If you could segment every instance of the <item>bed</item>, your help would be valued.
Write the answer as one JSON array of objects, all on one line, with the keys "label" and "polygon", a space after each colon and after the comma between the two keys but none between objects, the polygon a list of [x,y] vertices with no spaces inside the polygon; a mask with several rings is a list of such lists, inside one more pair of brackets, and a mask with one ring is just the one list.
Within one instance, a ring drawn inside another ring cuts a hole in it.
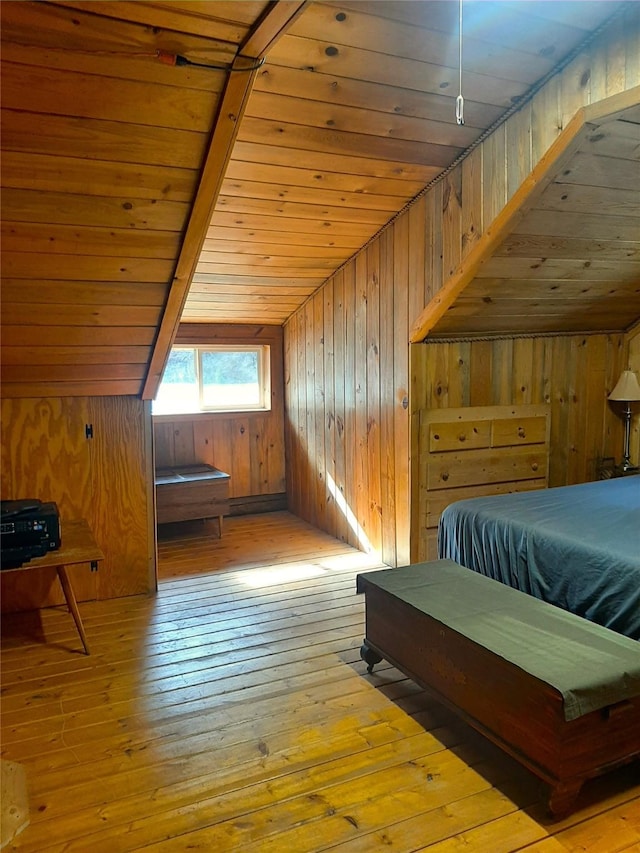
[{"label": "bed", "polygon": [[462,500],[451,504],[442,513],[438,529],[438,556],[450,560],[634,639],[640,640],[640,475],[530,492]]}]

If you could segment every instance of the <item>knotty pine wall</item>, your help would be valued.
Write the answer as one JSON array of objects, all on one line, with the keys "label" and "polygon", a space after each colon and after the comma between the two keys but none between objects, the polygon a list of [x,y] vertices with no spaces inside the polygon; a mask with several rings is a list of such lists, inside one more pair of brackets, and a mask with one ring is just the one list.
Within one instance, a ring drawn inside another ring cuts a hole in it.
[{"label": "knotty pine wall", "polygon": [[[552,487],[596,480],[598,460],[611,455],[620,461],[622,448],[622,422],[606,400],[628,359],[624,335],[536,337],[488,341],[417,344],[411,346],[412,386],[412,446],[417,447],[420,412],[459,407],[535,404],[548,404],[551,410],[548,485]],[[433,548],[429,554],[424,533],[424,520],[419,517],[418,507],[425,504],[426,482],[416,475],[412,480],[413,489],[412,514],[412,561],[434,559]]]},{"label": "knotty pine wall", "polygon": [[417,344],[411,347],[412,371],[412,402],[414,411],[466,406],[514,405],[548,403],[551,407],[549,486],[561,486],[595,479],[598,459],[604,456],[621,456],[622,428],[607,399],[627,361],[627,349],[623,335],[592,335],[548,336],[487,341]]},{"label": "knotty pine wall", "polygon": [[[187,345],[256,343],[269,345],[271,356],[271,385],[272,407],[270,412],[220,413],[172,418],[168,416],[154,417],[155,457],[156,467],[197,463],[210,464],[230,474],[230,497],[236,506],[245,503],[250,507],[285,506],[284,406],[283,399],[283,333],[281,327],[273,326],[230,325],[198,323],[182,323],[179,329],[175,344]],[[244,500],[259,497],[271,499],[270,503]]]},{"label": "knotty pine wall", "polygon": [[[133,397],[8,398],[2,401],[2,451],[0,471],[3,499],[35,498],[57,501],[62,524],[62,538],[66,519],[83,518],[87,520],[105,557],[97,573],[91,573],[88,565],[69,567],[78,600],[105,599],[147,592],[155,588],[155,538],[151,521],[153,517],[151,426],[150,404]],[[54,570],[3,573],[1,577],[2,610],[26,610],[64,602]],[[93,426],[93,439],[86,438],[85,423]]]},{"label": "knotty pine wall", "polygon": [[290,509],[340,539],[364,550],[378,550],[389,564],[408,559],[409,514],[407,461],[409,456],[408,313],[406,302],[393,302],[393,289],[380,283],[390,281],[394,256],[408,258],[405,233],[388,230],[350,265],[334,277],[285,327],[285,374],[287,473],[287,492]]},{"label": "knotty pine wall", "polygon": [[[327,282],[285,326],[285,358],[287,481],[290,507],[302,517],[350,543],[379,551],[384,561],[393,565],[408,562],[411,555],[411,492],[420,486],[411,479],[410,398],[409,329],[421,310],[430,301],[578,109],[640,84],[640,51],[637,44],[637,10],[632,3],[625,14],[457,166],[394,221],[352,261]],[[621,366],[614,339],[605,346],[600,335],[583,346],[568,338],[546,340],[542,349],[558,354],[549,367],[537,360],[513,366],[513,351],[533,344],[500,343],[475,348],[464,368],[474,377],[504,376],[505,388],[513,379],[539,400],[546,376],[555,376],[557,384],[542,391],[552,395],[578,384],[585,361],[609,378]],[[557,400],[551,442],[553,482],[570,482],[587,476],[596,447],[597,435],[584,442],[584,424],[573,405],[562,408]],[[618,424],[600,397],[593,402],[603,454],[610,448],[605,436],[611,430],[615,440]],[[440,356],[429,347],[425,352],[427,362]],[[419,359],[415,370],[435,370]],[[567,362],[561,354],[566,346],[573,352]],[[413,383],[427,382],[415,375]],[[448,364],[441,375],[449,377]]]}]

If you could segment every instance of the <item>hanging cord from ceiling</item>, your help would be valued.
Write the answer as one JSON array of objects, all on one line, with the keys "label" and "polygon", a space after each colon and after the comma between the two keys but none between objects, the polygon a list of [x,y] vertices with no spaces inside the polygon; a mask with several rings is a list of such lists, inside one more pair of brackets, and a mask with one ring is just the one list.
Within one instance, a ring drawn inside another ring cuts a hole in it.
[{"label": "hanging cord from ceiling", "polygon": [[523,96],[518,99],[499,117],[488,127],[448,166],[434,178],[401,210],[382,228],[386,228],[406,210],[423,197],[432,188],[443,180],[474,150],[478,147],[526,103],[531,102],[536,94],[554,77],[562,71],[594,41],[632,6],[635,0],[626,0],[608,17],[554,67],[531,87]]},{"label": "hanging cord from ceiling", "polygon": [[538,81],[501,116],[491,125],[447,167],[434,178],[412,199],[375,233],[367,241],[363,246],[328,276],[321,286],[325,284],[368,248],[382,233],[396,222],[402,215],[419,201],[434,187],[441,182],[474,150],[478,147],[499,127],[503,124],[516,112],[533,99],[536,94],[545,86],[547,82],[563,70],[608,28],[615,21],[628,11],[636,0],[626,0],[581,42],[559,63]]},{"label": "hanging cord from ceiling", "polygon": [[462,92],[463,60],[463,0],[459,0],[459,93],[456,99],[456,119],[457,125],[464,125],[464,100]]}]

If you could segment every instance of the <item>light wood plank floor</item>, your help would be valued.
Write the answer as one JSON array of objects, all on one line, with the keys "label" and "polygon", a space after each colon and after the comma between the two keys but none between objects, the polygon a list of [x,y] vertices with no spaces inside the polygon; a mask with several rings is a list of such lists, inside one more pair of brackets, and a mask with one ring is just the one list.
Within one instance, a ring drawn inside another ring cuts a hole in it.
[{"label": "light wood plank floor", "polygon": [[68,614],[61,608],[3,620],[2,757],[25,764],[30,788],[31,823],[8,850],[94,853],[141,850],[264,853],[412,851],[483,853],[640,850],[640,781],[636,763],[585,786],[577,813],[555,824],[545,818],[541,786],[530,774],[427,697],[422,690],[390,666],[381,663],[370,677],[359,657],[365,602],[354,593],[356,573],[378,565],[285,512],[226,520],[223,540],[212,539],[201,525],[160,540],[161,583],[159,595],[80,605],[93,654],[85,657]]}]

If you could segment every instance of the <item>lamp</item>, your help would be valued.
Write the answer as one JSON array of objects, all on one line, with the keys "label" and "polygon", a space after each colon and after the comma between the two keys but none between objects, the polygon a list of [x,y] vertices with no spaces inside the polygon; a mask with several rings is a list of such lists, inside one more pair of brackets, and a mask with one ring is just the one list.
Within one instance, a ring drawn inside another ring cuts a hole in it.
[{"label": "lamp", "polygon": [[626,402],[626,407],[623,414],[625,419],[624,430],[624,448],[623,455],[622,470],[626,471],[633,468],[630,461],[630,432],[632,412],[631,411],[631,402],[640,401],[640,385],[635,373],[630,369],[625,369],[621,375],[617,383],[608,398],[611,401],[619,401]]}]

